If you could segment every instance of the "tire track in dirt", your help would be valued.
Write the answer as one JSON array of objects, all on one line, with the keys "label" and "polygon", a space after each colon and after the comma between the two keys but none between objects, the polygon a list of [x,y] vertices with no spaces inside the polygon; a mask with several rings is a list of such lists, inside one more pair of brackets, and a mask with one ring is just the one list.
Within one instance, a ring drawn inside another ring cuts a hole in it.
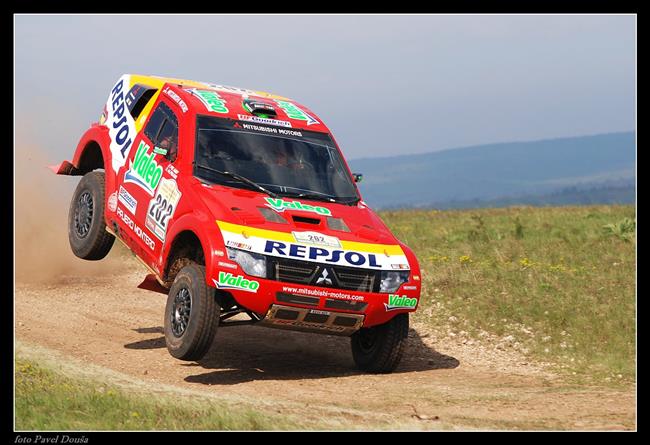
[{"label": "tire track in dirt", "polygon": [[16,338],[22,351],[29,351],[31,345],[61,357],[127,376],[153,389],[188,391],[219,398],[253,403],[262,408],[271,406],[332,428],[441,429],[635,429],[635,394],[633,389],[625,390],[602,387],[578,387],[565,384],[560,377],[512,351],[501,351],[479,344],[465,345],[438,338],[422,324],[412,325],[409,335],[409,346],[402,362],[394,374],[369,376],[354,369],[348,338],[277,330],[252,326],[229,327],[218,330],[214,343],[205,358],[197,362],[180,362],[167,353],[162,330],[165,295],[135,288],[145,275],[135,260],[126,259],[119,270],[103,276],[76,274],[58,277],[56,284],[38,283],[17,283],[15,293]]}]

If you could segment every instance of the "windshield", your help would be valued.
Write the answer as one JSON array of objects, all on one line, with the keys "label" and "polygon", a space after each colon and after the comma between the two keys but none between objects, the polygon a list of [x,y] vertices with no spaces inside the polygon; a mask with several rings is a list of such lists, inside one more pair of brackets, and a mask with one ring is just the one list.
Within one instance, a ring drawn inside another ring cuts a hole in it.
[{"label": "windshield", "polygon": [[329,135],[322,133],[256,124],[207,116],[198,116],[194,175],[206,181],[234,187],[256,188],[232,176],[233,174],[243,177],[279,195],[294,196],[302,196],[313,199],[335,200],[352,204],[359,200],[355,187],[336,147]]}]

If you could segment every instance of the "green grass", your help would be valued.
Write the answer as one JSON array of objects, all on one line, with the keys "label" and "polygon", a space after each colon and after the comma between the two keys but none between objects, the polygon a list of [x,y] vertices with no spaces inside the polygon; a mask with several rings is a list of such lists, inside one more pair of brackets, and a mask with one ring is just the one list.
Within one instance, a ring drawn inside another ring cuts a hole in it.
[{"label": "green grass", "polygon": [[464,331],[477,338],[482,335],[512,336],[510,343],[525,353],[561,366],[578,377],[590,376],[611,381],[623,381],[635,378],[636,298],[636,263],[635,208],[631,206],[588,206],[584,207],[523,207],[454,211],[417,210],[380,212],[380,216],[399,238],[414,250],[419,259],[422,272],[422,299],[414,320],[424,321],[444,332]]},{"label": "green grass", "polygon": [[267,430],[300,428],[279,415],[270,416],[251,409],[229,406],[205,400],[199,400],[183,395],[174,396],[170,395],[159,396],[132,393],[127,390],[96,381],[74,379],[25,359],[16,359],[15,406],[16,430]]}]

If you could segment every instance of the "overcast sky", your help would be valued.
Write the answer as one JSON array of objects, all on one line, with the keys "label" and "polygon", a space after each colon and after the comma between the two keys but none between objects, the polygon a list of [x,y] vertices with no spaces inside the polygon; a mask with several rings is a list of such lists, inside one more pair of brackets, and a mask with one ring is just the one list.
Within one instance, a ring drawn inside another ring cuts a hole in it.
[{"label": "overcast sky", "polygon": [[475,15],[355,16],[227,16],[201,15],[169,16],[15,15],[15,102],[17,142],[39,143],[53,160],[70,159],[79,137],[92,121],[96,121],[113,83],[123,72],[187,78],[267,91],[295,99],[317,113],[330,128],[347,158],[355,158],[426,152],[470,145],[635,130],[636,46],[636,16]]}]

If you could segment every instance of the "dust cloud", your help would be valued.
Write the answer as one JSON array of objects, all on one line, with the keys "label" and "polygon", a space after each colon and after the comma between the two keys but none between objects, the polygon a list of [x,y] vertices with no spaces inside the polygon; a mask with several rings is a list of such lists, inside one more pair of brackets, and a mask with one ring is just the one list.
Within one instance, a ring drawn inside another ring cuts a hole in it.
[{"label": "dust cloud", "polygon": [[[89,278],[100,275],[105,276],[116,275],[138,269],[131,256],[123,246],[116,240],[108,256],[101,261],[85,261],[74,256],[68,243],[67,223],[68,211],[72,194],[81,177],[56,175],[46,167],[64,159],[54,161],[35,145],[19,144],[15,150],[15,272],[16,282],[31,283],[50,283],[55,284],[74,276]],[[67,158],[71,159],[72,151]]]}]

